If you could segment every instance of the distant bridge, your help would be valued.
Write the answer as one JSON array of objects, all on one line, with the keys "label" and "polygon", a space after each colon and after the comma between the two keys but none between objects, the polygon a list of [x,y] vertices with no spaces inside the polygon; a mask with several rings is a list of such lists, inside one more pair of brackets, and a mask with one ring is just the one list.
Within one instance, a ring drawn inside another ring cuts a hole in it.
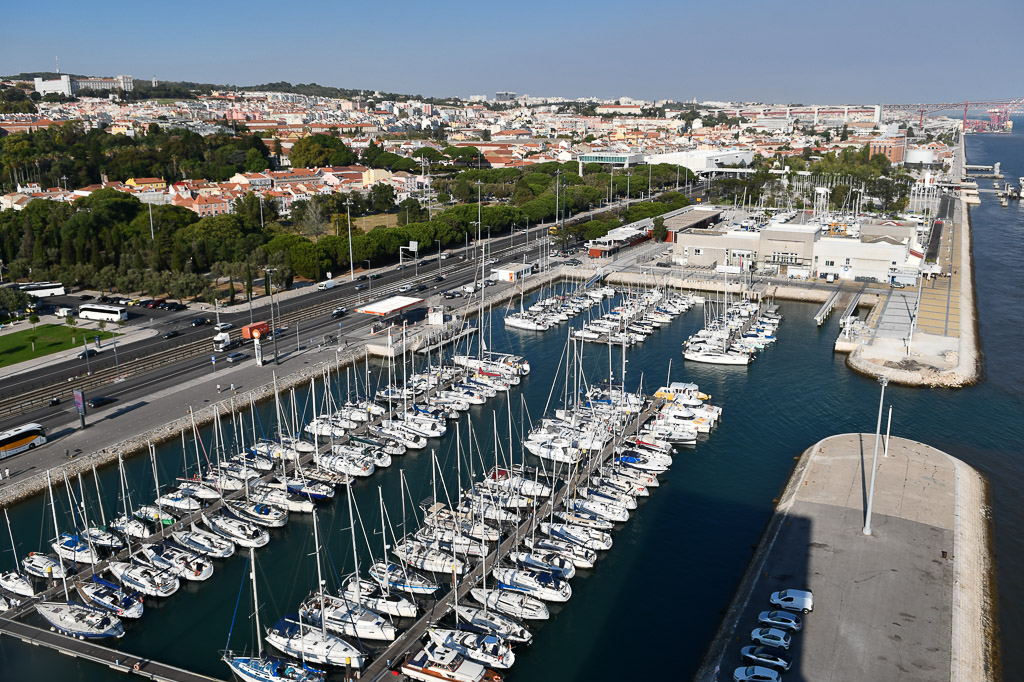
[{"label": "distant bridge", "polygon": [[1024,98],[1009,98],[1007,99],[993,99],[973,100],[954,102],[924,103],[890,104],[882,104],[883,110],[900,111],[914,111],[920,113],[920,125],[923,125],[924,114],[952,110],[964,110],[964,123],[966,129],[967,110],[984,110],[989,111],[993,110],[1005,116],[1024,113]]}]

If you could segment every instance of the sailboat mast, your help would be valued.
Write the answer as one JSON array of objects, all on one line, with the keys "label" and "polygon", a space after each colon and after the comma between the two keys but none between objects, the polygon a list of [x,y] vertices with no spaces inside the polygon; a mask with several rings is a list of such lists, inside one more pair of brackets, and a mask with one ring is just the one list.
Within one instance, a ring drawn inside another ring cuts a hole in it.
[{"label": "sailboat mast", "polygon": [[313,517],[313,525],[318,581],[318,589],[320,605],[320,620],[322,636],[325,641],[327,637],[326,629],[325,606],[325,599],[324,595],[325,589],[325,584],[322,577],[322,572],[320,560],[320,548],[317,517],[315,510],[312,515]]},{"label": "sailboat mast", "polygon": [[[58,529],[54,495],[52,488],[52,483],[49,470],[47,470],[47,484],[50,495],[52,516],[54,524],[56,537],[59,539],[59,529]],[[69,596],[67,586],[66,573],[65,571],[61,571],[64,592],[66,601],[69,600]]]},{"label": "sailboat mast", "polygon": [[17,553],[14,541],[13,534],[9,518],[7,508],[4,509],[5,518],[7,526],[13,554],[15,555],[15,569],[20,577],[21,573],[19,562],[17,560]]},{"label": "sailboat mast", "polygon": [[259,615],[259,609],[254,557],[254,549],[250,545],[249,550],[250,580],[252,584],[254,604],[254,616],[256,627],[256,637],[259,658],[263,656],[262,642],[262,638]]},{"label": "sailboat mast", "polygon": [[351,482],[346,485],[348,511],[350,520],[354,562],[356,602],[361,604],[361,594],[360,579],[357,547],[355,531],[355,520],[353,510],[351,487]]},{"label": "sailboat mast", "polygon": [[96,486],[98,504],[101,517],[101,522],[105,530],[106,525],[105,514],[102,501],[102,497],[100,491],[98,478],[95,465],[94,463],[92,466],[92,471],[94,478],[95,488]]}]

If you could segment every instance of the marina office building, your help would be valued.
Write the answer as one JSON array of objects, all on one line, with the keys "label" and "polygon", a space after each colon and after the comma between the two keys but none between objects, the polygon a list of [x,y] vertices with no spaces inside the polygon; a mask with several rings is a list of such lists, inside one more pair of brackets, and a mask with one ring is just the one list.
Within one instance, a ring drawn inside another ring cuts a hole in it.
[{"label": "marina office building", "polygon": [[676,264],[691,267],[735,266],[745,270],[775,266],[781,275],[797,278],[824,277],[831,275],[837,279],[915,284],[923,261],[916,226],[889,221],[885,223],[771,223],[759,230],[750,226],[735,224],[673,230],[673,259]]}]

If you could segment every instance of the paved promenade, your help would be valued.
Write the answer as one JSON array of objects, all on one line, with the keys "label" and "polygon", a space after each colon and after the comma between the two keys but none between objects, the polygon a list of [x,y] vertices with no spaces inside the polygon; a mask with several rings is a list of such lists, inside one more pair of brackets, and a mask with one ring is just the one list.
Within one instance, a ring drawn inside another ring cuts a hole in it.
[{"label": "paved promenade", "polygon": [[880,449],[870,537],[862,534],[875,434],[842,434],[822,440],[803,454],[695,680],[728,680],[740,662],[740,648],[748,645],[760,611],[772,608],[767,600],[772,592],[784,588],[812,589],[815,610],[804,617],[803,631],[793,634],[793,668],[784,675],[786,680],[890,680],[932,682],[943,680],[962,682],[992,679],[998,669],[990,625],[992,602],[985,482],[973,468],[925,444],[893,437],[886,458]]}]

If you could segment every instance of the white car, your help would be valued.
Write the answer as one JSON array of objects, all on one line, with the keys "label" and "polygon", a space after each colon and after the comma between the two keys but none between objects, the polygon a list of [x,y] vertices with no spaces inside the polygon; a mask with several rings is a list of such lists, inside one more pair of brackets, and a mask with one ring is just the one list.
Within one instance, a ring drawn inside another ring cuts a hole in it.
[{"label": "white car", "polygon": [[411,291],[413,287],[413,285],[409,284],[404,284],[399,288],[399,292],[403,292],[402,293]]},{"label": "white car", "polygon": [[734,682],[780,682],[781,676],[777,671],[761,666],[743,666],[735,669],[733,676]]},{"label": "white car", "polygon": [[225,322],[219,323],[214,326],[214,330],[218,332],[223,332],[229,330],[233,328],[233,324]]},{"label": "white car", "polygon": [[791,589],[787,589],[772,593],[769,601],[771,604],[787,610],[805,613],[813,611],[813,597],[812,592],[803,590]]}]

